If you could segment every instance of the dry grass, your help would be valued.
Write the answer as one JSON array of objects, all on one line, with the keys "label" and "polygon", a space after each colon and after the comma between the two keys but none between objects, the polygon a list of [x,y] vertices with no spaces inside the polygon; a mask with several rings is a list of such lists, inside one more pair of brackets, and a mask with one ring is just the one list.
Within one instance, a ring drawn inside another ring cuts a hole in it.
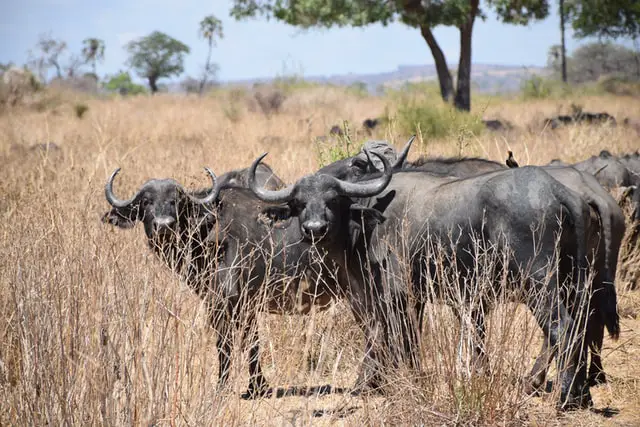
[{"label": "dry grass", "polygon": [[[364,118],[382,116],[386,103],[384,99],[349,96],[337,89],[314,88],[288,96],[279,114],[267,116],[238,105],[239,113],[229,117],[226,97],[197,98],[164,96],[86,101],[91,113],[79,121],[69,107],[50,111],[11,110],[0,117],[0,152],[3,178],[0,182],[0,268],[0,424],[29,425],[55,424],[88,425],[297,425],[313,423],[350,425],[417,424],[637,425],[640,421],[640,296],[619,286],[622,336],[615,344],[605,338],[604,362],[611,384],[594,389],[595,410],[559,415],[554,410],[555,394],[533,399],[523,396],[517,380],[528,371],[540,344],[540,335],[523,306],[504,304],[491,316],[489,351],[496,377],[489,380],[473,376],[461,382],[455,371],[459,330],[448,310],[433,306],[425,333],[426,348],[439,350],[423,356],[425,371],[417,378],[399,371],[390,397],[353,397],[346,393],[285,397],[246,401],[239,398],[247,383],[246,355],[237,354],[232,375],[234,392],[216,393],[217,363],[214,334],[207,325],[203,303],[148,250],[141,226],[132,231],[118,231],[98,221],[108,207],[103,194],[104,181],[115,166],[123,167],[115,191],[124,198],[150,177],[172,177],[192,188],[208,184],[201,167],[210,165],[217,173],[246,166],[264,150],[270,153],[266,160],[287,183],[318,168],[313,139],[344,119],[360,124]],[[277,388],[321,386],[351,387],[362,355],[362,334],[343,303],[308,317],[262,315],[260,333],[266,378]],[[409,158],[425,153],[442,155],[465,154],[504,160],[507,149],[513,150],[520,164],[541,164],[557,157],[573,162],[608,148],[613,154],[637,149],[640,143],[633,129],[574,127],[553,131],[539,128],[543,118],[570,107],[550,101],[520,102],[495,99],[475,106],[486,117],[503,117],[518,127],[507,134],[467,135],[448,140],[418,141]],[[606,111],[620,119],[640,109],[640,101],[629,98],[607,97],[580,99],[585,110]],[[393,124],[378,133],[400,146],[409,135],[398,135]],[[51,140],[62,150],[34,151],[18,149]],[[637,257],[625,267],[640,269]]]}]

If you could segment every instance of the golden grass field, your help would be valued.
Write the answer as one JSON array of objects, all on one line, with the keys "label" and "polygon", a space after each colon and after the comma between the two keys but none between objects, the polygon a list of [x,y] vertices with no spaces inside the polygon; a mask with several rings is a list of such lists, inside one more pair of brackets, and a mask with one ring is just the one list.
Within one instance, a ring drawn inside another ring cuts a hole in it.
[{"label": "golden grass field", "polygon": [[[272,386],[284,390],[291,387],[311,389],[308,396],[293,395],[245,401],[238,397],[247,385],[247,357],[238,352],[233,364],[233,392],[216,393],[217,361],[214,333],[208,326],[202,301],[148,249],[142,226],[129,230],[118,230],[99,221],[109,207],[104,196],[104,183],[115,167],[123,167],[114,187],[120,198],[129,197],[144,181],[153,177],[173,177],[190,189],[210,185],[202,167],[209,166],[217,173],[248,166],[261,152],[270,152],[265,161],[288,183],[319,168],[314,138],[345,119],[359,125],[364,118],[380,116],[389,102],[383,98],[350,95],[339,89],[313,88],[295,92],[286,100],[281,113],[268,118],[221,93],[203,98],[166,95],[125,99],[83,99],[90,109],[81,120],[72,113],[73,95],[67,95],[68,102],[39,112],[24,107],[0,114],[0,152],[2,176],[0,183],[0,343],[0,425],[309,425],[585,425],[640,425],[640,290],[630,291],[624,277],[617,282],[622,333],[617,343],[605,338],[604,363],[610,383],[593,389],[595,409],[562,414],[555,413],[556,393],[527,398],[518,380],[529,371],[540,344],[540,333],[523,306],[507,305],[492,315],[489,330],[493,378],[460,380],[455,374],[457,324],[445,310],[434,308],[425,331],[425,373],[399,373],[393,393],[385,397],[354,397],[347,392],[315,396],[313,387],[329,384],[336,388],[351,388],[362,355],[363,337],[343,302],[324,312],[305,317],[264,315],[259,319],[264,372]],[[452,138],[431,141],[419,137],[408,158],[421,154],[481,156],[503,161],[509,148],[521,164],[543,164],[557,157],[569,162],[581,160],[606,148],[616,155],[640,148],[640,137],[633,128],[576,126],[553,131],[540,127],[543,117],[568,110],[571,100],[524,101],[485,97],[475,102],[474,111],[484,117],[508,119],[517,129],[504,133],[469,134],[462,129]],[[640,99],[606,96],[579,98],[586,111],[607,111],[619,120],[640,114]],[[400,133],[392,122],[375,136],[390,139],[399,149],[410,135]],[[31,152],[25,147],[50,140],[61,146],[61,151]],[[627,278],[640,268],[638,258],[626,265]]]}]

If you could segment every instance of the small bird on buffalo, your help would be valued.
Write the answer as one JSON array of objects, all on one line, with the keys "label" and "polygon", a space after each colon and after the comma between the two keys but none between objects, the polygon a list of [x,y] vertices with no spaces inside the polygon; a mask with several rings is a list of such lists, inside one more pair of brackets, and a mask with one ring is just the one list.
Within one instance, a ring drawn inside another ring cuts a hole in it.
[{"label": "small bird on buffalo", "polygon": [[520,166],[519,165],[515,159],[514,159],[512,151],[508,151],[508,157],[506,160],[506,165],[510,168],[517,168]]}]

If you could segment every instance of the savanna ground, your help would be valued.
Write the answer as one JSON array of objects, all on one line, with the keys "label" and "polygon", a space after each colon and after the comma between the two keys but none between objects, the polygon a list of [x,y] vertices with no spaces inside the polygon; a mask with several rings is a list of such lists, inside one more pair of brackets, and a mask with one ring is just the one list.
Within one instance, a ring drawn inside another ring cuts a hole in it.
[{"label": "savanna ground", "polygon": [[[173,177],[190,189],[209,185],[202,168],[208,166],[218,173],[247,166],[264,151],[270,151],[266,160],[287,183],[319,168],[319,150],[326,154],[329,146],[314,144],[316,135],[325,135],[331,126],[350,120],[356,144],[367,138],[358,128],[363,119],[395,112],[400,98],[367,97],[332,88],[309,88],[291,93],[279,113],[270,116],[248,109],[238,93],[219,92],[204,98],[163,95],[125,99],[81,99],[89,108],[81,120],[74,114],[73,95],[66,94],[68,102],[35,111],[27,107],[5,111],[0,118],[0,148],[2,175],[0,186],[0,269],[0,425],[301,425],[305,424],[374,425],[392,424],[640,425],[640,291],[627,291],[629,273],[617,283],[623,335],[617,343],[605,338],[604,363],[610,383],[593,389],[596,410],[556,414],[556,393],[527,398],[519,381],[530,368],[540,345],[540,332],[523,306],[507,303],[492,315],[489,327],[489,352],[493,369],[491,378],[461,375],[457,323],[447,311],[434,308],[427,316],[423,350],[424,373],[399,372],[390,396],[355,397],[339,389],[352,386],[363,351],[363,338],[344,303],[310,317],[261,315],[260,334],[267,378],[280,392],[307,391],[248,401],[238,397],[247,385],[247,354],[236,353],[231,392],[216,393],[217,363],[214,332],[207,326],[205,309],[199,298],[148,249],[141,225],[132,230],[117,230],[99,221],[108,208],[104,195],[105,180],[115,167],[123,167],[114,189],[121,198],[129,197],[147,178]],[[480,156],[503,161],[509,148],[521,164],[543,164],[556,157],[572,163],[607,148],[616,155],[640,148],[640,138],[633,128],[574,126],[553,131],[542,129],[542,118],[568,110],[571,102],[579,102],[586,111],[606,111],[620,119],[640,113],[640,100],[629,97],[585,96],[574,99],[525,101],[483,97],[475,100],[474,114],[507,120],[517,127],[506,133],[478,132],[479,127],[452,121],[450,135],[433,139],[420,136],[410,154]],[[375,136],[392,141],[399,149],[410,134],[395,120],[377,130]],[[28,151],[29,145],[54,141],[61,150]],[[328,383],[339,392],[326,395],[313,393]],[[640,268],[637,258],[625,267],[632,272]]]}]

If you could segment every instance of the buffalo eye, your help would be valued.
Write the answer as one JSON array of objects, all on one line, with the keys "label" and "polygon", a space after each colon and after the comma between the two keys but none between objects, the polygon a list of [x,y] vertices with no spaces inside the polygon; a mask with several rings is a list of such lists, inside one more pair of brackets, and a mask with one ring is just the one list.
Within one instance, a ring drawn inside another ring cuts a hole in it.
[{"label": "buffalo eye", "polygon": [[144,208],[146,208],[150,203],[149,199],[145,197],[143,197],[141,201],[141,206]]}]

